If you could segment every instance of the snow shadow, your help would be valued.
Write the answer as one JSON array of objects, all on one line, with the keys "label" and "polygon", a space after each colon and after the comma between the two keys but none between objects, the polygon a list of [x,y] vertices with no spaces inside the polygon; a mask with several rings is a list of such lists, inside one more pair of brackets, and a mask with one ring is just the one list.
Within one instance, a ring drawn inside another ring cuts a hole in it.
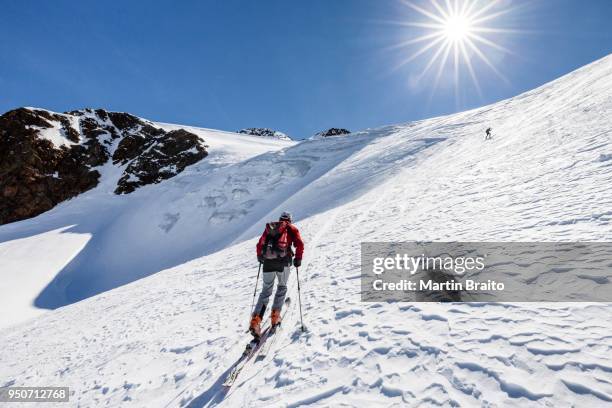
[{"label": "snow shadow", "polygon": [[186,405],[186,408],[196,408],[211,407],[215,406],[219,404],[225,399],[227,392],[223,385],[224,380],[229,374],[233,367],[233,366],[225,371],[206,391],[197,396]]}]

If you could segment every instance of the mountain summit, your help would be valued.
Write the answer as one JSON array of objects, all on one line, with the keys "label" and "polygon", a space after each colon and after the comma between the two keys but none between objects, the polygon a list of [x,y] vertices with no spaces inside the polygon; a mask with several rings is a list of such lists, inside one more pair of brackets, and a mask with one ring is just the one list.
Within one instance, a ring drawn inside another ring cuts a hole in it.
[{"label": "mountain summit", "polygon": [[275,138],[281,140],[293,140],[284,133],[267,128],[246,128],[238,131],[238,133],[242,134],[246,134],[255,136]]}]

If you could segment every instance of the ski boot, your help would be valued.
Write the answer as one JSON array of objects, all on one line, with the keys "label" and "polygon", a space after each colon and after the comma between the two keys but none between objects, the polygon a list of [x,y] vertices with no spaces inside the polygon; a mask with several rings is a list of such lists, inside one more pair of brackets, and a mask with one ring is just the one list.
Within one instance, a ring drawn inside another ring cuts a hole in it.
[{"label": "ski boot", "polygon": [[279,310],[272,310],[271,315],[271,326],[274,328],[281,324],[281,311]]},{"label": "ski boot", "polygon": [[257,315],[253,315],[250,324],[249,330],[255,339],[259,339],[261,335],[261,316]]}]

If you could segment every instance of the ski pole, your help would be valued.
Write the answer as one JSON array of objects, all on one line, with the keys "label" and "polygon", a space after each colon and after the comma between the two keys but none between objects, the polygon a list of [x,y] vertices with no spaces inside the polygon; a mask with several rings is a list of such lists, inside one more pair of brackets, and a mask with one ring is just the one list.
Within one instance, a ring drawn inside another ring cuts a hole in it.
[{"label": "ski pole", "polygon": [[260,274],[262,264],[260,261],[259,266],[256,281],[256,285],[255,285],[252,303],[251,309],[252,313],[251,314],[254,312],[253,307],[254,309],[256,295],[258,283],[258,281]]},{"label": "ski pole", "polygon": [[302,332],[305,332],[305,328],[303,322],[302,310],[301,299],[301,293],[299,275],[299,269],[300,268],[296,267],[296,271],[298,287],[298,294],[299,306],[300,314],[301,328]]}]

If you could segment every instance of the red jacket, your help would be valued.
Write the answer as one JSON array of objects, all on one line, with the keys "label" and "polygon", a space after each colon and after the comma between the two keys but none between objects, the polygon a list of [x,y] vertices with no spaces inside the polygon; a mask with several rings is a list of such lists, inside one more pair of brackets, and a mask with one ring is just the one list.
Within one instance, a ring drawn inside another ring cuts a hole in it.
[{"label": "red jacket", "polygon": [[[300,233],[298,229],[294,224],[288,223],[288,229],[287,233],[288,237],[288,247],[290,248],[294,245],[296,249],[295,254],[295,259],[301,260],[303,255],[304,248],[304,244],[301,237]],[[258,242],[256,248],[257,256],[261,256],[263,252],[263,248],[265,244],[267,236],[267,229],[265,229]]]}]

